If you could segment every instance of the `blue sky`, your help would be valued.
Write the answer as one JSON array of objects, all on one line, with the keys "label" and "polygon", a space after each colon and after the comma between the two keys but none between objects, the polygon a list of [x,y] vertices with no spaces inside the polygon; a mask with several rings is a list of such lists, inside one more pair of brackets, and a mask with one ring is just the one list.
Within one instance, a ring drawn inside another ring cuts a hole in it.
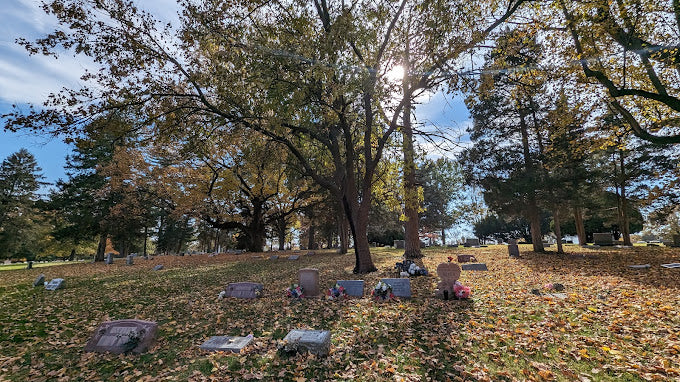
[{"label": "blue sky", "polygon": [[[39,0],[3,0],[3,8],[0,14],[0,114],[7,112],[14,103],[23,108],[32,103],[39,106],[51,92],[55,92],[64,87],[80,87],[80,78],[86,67],[91,65],[88,60],[67,53],[57,59],[40,55],[31,56],[14,41],[20,37],[33,40],[53,31],[56,21],[41,10]],[[0,131],[0,161],[23,147],[29,150],[36,158],[48,182],[52,182],[65,177],[64,169],[65,157],[72,149],[59,139],[25,132],[12,133]],[[457,129],[464,128],[469,118],[465,106],[460,98],[453,98],[440,93],[423,100],[416,110],[416,116],[420,121],[435,124],[441,127]],[[136,3],[163,20],[176,20],[174,0],[144,0]],[[433,156],[443,155],[426,146],[426,152]],[[5,124],[0,119],[0,126]]]}]

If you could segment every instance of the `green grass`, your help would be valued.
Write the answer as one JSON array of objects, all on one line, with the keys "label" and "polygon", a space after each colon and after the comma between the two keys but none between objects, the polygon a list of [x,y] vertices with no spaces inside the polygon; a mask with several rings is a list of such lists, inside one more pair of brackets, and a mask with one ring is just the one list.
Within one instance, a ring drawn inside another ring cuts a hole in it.
[{"label": "green grass", "polygon": [[[80,261],[71,262],[69,261],[57,261],[44,263],[40,263],[34,262],[33,264],[33,268],[39,268],[55,266],[71,264],[83,262],[82,260]],[[27,263],[15,263],[13,264],[4,264],[0,265],[0,271],[19,270],[27,270]]]}]

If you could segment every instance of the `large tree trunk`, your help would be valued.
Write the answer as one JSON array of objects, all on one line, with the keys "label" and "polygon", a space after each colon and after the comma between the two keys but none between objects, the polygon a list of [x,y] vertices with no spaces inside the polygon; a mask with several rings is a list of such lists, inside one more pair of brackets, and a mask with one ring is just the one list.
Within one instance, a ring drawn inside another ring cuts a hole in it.
[{"label": "large tree trunk", "polygon": [[446,247],[445,230],[445,228],[442,228],[441,230],[442,246],[445,247]]},{"label": "large tree trunk", "polygon": [[407,38],[403,66],[404,73],[402,82],[404,98],[407,102],[404,106],[402,124],[403,122],[402,133],[403,139],[402,146],[404,158],[404,212],[406,219],[404,223],[405,229],[405,247],[404,258],[409,259],[422,258],[420,247],[418,206],[419,208],[418,189],[416,182],[416,173],[415,156],[413,142],[413,132],[411,124],[411,110],[409,76],[410,61],[409,54],[409,42]]},{"label": "large tree trunk", "polygon": [[312,250],[316,249],[316,245],[315,234],[316,228],[313,215],[310,218],[310,222],[308,232],[308,242],[307,249]]},{"label": "large tree trunk", "polygon": [[563,248],[562,241],[562,237],[560,224],[561,224],[559,208],[555,207],[553,211],[553,221],[555,228],[555,234],[557,238],[557,253],[564,253]]},{"label": "large tree trunk", "polygon": [[628,212],[628,204],[625,185],[626,181],[625,158],[623,150],[619,150],[619,158],[620,162],[619,164],[621,173],[620,190],[620,212],[619,212],[621,219],[621,231],[623,238],[623,244],[627,246],[632,246],[630,235],[630,218]]},{"label": "large tree trunk", "polygon": [[583,219],[583,213],[581,207],[575,206],[573,209],[574,221],[577,234],[580,245],[586,245],[587,241],[585,229]]},{"label": "large tree trunk", "polygon": [[347,216],[341,199],[340,202],[340,209],[337,218],[339,238],[340,243],[339,254],[345,254],[348,252],[349,244],[349,230]]},{"label": "large tree trunk", "polygon": [[105,233],[101,233],[100,236],[96,255],[95,256],[95,262],[103,262],[104,260],[104,254],[106,247],[107,236],[109,236]]},{"label": "large tree trunk", "polygon": [[284,250],[285,248],[285,242],[287,231],[287,222],[285,218],[286,217],[280,217],[276,219],[275,224],[275,229],[277,234],[278,240],[278,249],[280,250]]},{"label": "large tree trunk", "polygon": [[[530,227],[532,239],[533,250],[536,252],[544,252],[539,211],[536,200],[535,191],[533,188],[527,195],[527,217],[530,223]],[[522,136],[523,152],[527,176],[529,177],[535,182],[535,170],[532,158],[530,152],[528,132],[528,128],[525,122],[524,116],[520,111],[520,131]]]},{"label": "large tree trunk", "polygon": [[[370,253],[370,248],[367,235],[368,217],[368,208],[364,205],[360,205],[357,198],[352,198],[351,191],[349,196],[344,196],[343,203],[348,219],[354,242],[355,262],[354,273],[369,273],[377,270],[372,261]],[[363,203],[370,202],[370,196]]]}]

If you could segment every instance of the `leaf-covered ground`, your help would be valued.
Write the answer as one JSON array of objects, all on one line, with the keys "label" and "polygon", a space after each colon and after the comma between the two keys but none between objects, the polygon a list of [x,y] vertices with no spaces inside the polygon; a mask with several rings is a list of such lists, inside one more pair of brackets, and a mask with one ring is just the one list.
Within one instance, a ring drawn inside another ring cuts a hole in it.
[{"label": "leaf-covered ground", "polygon": [[[283,290],[295,280],[298,268],[318,267],[323,289],[340,279],[352,279],[353,256],[322,252],[296,260],[257,258],[252,254],[136,259],[133,267],[118,259],[114,265],[84,263],[37,270],[8,271],[0,273],[0,381],[85,380],[89,381],[214,380],[368,380],[372,381],[549,380],[575,381],[680,380],[680,269],[662,269],[659,264],[680,261],[680,250],[660,247],[593,251],[568,245],[569,255],[524,253],[522,259],[509,259],[504,245],[484,248],[428,249],[422,263],[432,271],[450,255],[469,252],[488,265],[489,272],[463,271],[460,281],[472,287],[472,298],[467,301],[443,301],[432,298],[437,276],[412,278],[412,300],[376,303],[367,298],[342,301],[310,300],[290,301]],[[159,324],[158,340],[150,352],[139,356],[83,353],[85,344],[101,321],[130,318],[155,321]],[[279,341],[293,328],[326,329],[332,332],[331,355],[322,358],[306,355],[289,355],[277,352]],[[256,337],[243,354],[205,353],[197,347],[213,335],[243,335],[251,333]],[[265,283],[265,296],[258,300],[216,299],[228,282],[253,281]],[[362,276],[368,289],[382,277],[393,277],[393,265],[401,257],[397,250],[377,249],[373,253],[379,272]],[[564,283],[568,297],[564,301],[529,293],[549,282]],[[41,271],[49,278],[65,277],[65,289],[52,292],[31,285]],[[650,263],[651,269],[631,270],[626,265]],[[156,272],[151,268],[162,263],[166,269]]]}]

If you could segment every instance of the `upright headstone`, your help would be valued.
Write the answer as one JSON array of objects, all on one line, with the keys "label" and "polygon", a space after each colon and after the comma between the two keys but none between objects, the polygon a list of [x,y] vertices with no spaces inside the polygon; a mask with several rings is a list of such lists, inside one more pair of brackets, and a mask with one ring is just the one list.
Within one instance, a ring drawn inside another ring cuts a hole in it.
[{"label": "upright headstone", "polygon": [[47,290],[53,291],[59,289],[63,287],[64,279],[60,278],[56,278],[49,281],[45,288]]},{"label": "upright headstone", "polygon": [[604,246],[613,246],[613,238],[611,233],[593,233],[593,241],[595,245]]},{"label": "upright headstone", "polygon": [[318,269],[309,268],[299,269],[298,275],[299,279],[299,284],[303,289],[303,293],[304,297],[315,297],[319,296],[320,292],[319,285],[319,273]]},{"label": "upright headstone", "polygon": [[364,280],[337,280],[337,284],[341,286],[345,289],[345,293],[349,296],[356,297],[362,297],[364,293]]},{"label": "upright headstone", "polygon": [[397,249],[404,249],[405,247],[405,240],[394,240],[394,247]]},{"label": "upright headstone", "polygon": [[45,276],[44,274],[40,274],[36,279],[33,284],[33,287],[36,287],[40,285],[44,285],[45,280]]},{"label": "upright headstone", "polygon": [[477,238],[467,238],[465,244],[466,247],[476,247],[480,245],[479,239]]},{"label": "upright headstone", "polygon": [[519,258],[520,256],[519,248],[517,244],[508,244],[508,247],[509,257],[514,258]]},{"label": "upright headstone", "polygon": [[208,351],[222,351],[236,353],[240,353],[242,349],[246,346],[252,341],[253,337],[252,335],[249,335],[245,337],[225,336],[218,336],[210,337],[207,341],[200,345],[200,349]]},{"label": "upright headstone", "polygon": [[113,264],[113,253],[107,253],[105,263],[108,265]]},{"label": "upright headstone", "polygon": [[29,270],[33,268],[33,261],[28,261],[27,265],[27,269],[29,269]]},{"label": "upright headstone", "polygon": [[395,297],[406,298],[411,298],[410,279],[406,278],[386,278],[381,280],[392,287],[392,292]]},{"label": "upright headstone", "polygon": [[119,321],[103,322],[96,331],[85,347],[84,352],[110,352],[115,354],[130,353],[134,353],[139,354],[147,351],[155,340],[157,331],[157,324],[154,322],[138,320],[117,320]]},{"label": "upright headstone", "polygon": [[435,296],[442,298],[446,300],[454,298],[454,293],[453,289],[456,281],[459,279],[461,271],[460,267],[455,263],[441,263],[437,268],[437,273],[441,281],[439,282],[435,291]]},{"label": "upright headstone", "polygon": [[673,247],[680,247],[680,234],[679,234],[671,236],[673,237]]},{"label": "upright headstone", "polygon": [[320,356],[325,356],[329,354],[330,350],[330,331],[307,330],[293,329],[283,339],[285,351],[294,352],[301,352],[305,351]]},{"label": "upright headstone", "polygon": [[133,265],[133,261],[134,257],[133,255],[128,255],[127,258],[126,264],[129,265]]},{"label": "upright headstone", "polygon": [[252,282],[239,282],[227,284],[226,292],[226,297],[245,298],[250,299],[259,297],[263,290],[263,284],[256,283]]}]

